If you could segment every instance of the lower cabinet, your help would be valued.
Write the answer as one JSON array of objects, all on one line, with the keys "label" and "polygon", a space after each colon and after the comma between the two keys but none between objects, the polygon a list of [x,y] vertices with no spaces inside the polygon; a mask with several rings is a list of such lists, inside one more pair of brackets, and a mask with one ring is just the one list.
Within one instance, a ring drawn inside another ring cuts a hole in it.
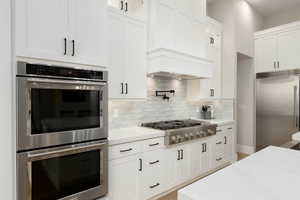
[{"label": "lower cabinet", "polygon": [[233,125],[218,127],[218,132],[216,136],[206,138],[171,147],[167,147],[163,145],[163,138],[159,138],[136,142],[118,145],[110,147],[109,176],[109,200],[146,200],[187,182],[225,164],[233,161],[234,143],[234,132]]},{"label": "lower cabinet", "polygon": [[151,151],[118,159],[109,161],[109,200],[141,200],[145,200],[150,198],[163,192],[166,188],[166,179],[165,177],[167,169],[165,169],[166,164],[165,160],[164,151],[161,149],[157,150]]},{"label": "lower cabinet", "polygon": [[109,199],[112,200],[130,200],[141,200],[139,197],[140,185],[140,181],[142,173],[140,169],[140,164],[139,160],[137,156],[130,156],[128,157],[115,160],[109,162]]}]

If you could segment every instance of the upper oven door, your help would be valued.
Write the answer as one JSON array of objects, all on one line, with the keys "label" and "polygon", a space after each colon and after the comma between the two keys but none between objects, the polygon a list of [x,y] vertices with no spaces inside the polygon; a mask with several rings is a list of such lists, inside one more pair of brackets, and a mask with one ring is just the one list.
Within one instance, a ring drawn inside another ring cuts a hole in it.
[{"label": "upper oven door", "polygon": [[95,199],[105,195],[107,192],[107,169],[108,162],[107,153],[107,141],[102,142],[94,142],[67,146],[21,153],[17,153],[17,190],[18,200],[84,200]]},{"label": "upper oven door", "polygon": [[18,119],[17,126],[18,124],[17,142],[18,150],[25,150],[84,141],[107,138],[108,126],[108,102],[107,87],[106,83],[97,82],[51,79],[47,79],[18,77],[18,94],[17,101],[18,105],[17,110]]}]

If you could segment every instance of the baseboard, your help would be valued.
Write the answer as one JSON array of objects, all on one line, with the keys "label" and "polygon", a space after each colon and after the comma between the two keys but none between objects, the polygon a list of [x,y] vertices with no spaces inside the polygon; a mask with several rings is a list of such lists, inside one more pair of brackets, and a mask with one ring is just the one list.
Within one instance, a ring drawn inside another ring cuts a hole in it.
[{"label": "baseboard", "polygon": [[237,151],[240,153],[247,154],[249,155],[255,153],[255,147],[253,146],[242,145],[238,144],[237,147]]}]

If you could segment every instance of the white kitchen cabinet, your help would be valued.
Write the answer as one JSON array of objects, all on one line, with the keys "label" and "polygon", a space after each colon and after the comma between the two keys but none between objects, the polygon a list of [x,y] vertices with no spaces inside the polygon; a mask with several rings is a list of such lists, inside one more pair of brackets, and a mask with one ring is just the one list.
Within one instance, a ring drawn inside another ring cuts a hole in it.
[{"label": "white kitchen cabinet", "polygon": [[211,170],[211,138],[208,139],[202,140],[201,140],[191,144],[190,157],[191,157],[190,168],[191,177],[194,178],[199,176]]},{"label": "white kitchen cabinet", "polygon": [[277,53],[277,40],[275,36],[271,36],[273,37],[263,38],[257,39],[255,42],[255,49],[256,71],[257,73],[264,72],[276,71]]},{"label": "white kitchen cabinet", "polygon": [[277,40],[278,54],[278,69],[280,70],[284,70],[295,69],[300,67],[300,61],[299,57],[300,47],[300,28],[299,26],[299,30],[291,31],[284,33],[278,34]]},{"label": "white kitchen cabinet", "polygon": [[108,6],[115,9],[120,13],[133,18],[144,21],[147,19],[147,11],[148,7],[147,6],[148,0],[108,0]]},{"label": "white kitchen cabinet", "polygon": [[191,160],[190,153],[190,146],[188,145],[180,145],[175,147],[166,149],[167,167],[168,171],[166,171],[167,188],[171,188],[178,185],[183,183],[189,179],[191,175],[190,172],[190,164]]},{"label": "white kitchen cabinet", "polygon": [[110,99],[145,99],[147,94],[146,71],[146,26],[144,23],[125,16],[121,15],[113,10],[111,10],[109,14],[109,29],[110,33],[109,40],[109,79]]},{"label": "white kitchen cabinet", "polygon": [[[142,147],[147,144],[147,141],[138,142],[118,145],[110,147],[109,154],[110,158],[109,165],[109,200],[122,200],[126,199],[135,200],[146,200],[165,191],[166,189],[166,170],[167,172],[164,150],[161,148],[154,150],[150,150]],[[149,140],[151,145],[154,140],[158,142],[158,138],[153,140]]]},{"label": "white kitchen cabinet", "polygon": [[213,154],[213,160],[212,165],[213,163],[214,167],[218,167],[223,165],[234,161],[234,148],[235,150],[234,142],[235,134],[234,130],[234,126],[233,124],[231,125],[227,125],[218,127],[217,130],[217,134],[215,138]]},{"label": "white kitchen cabinet", "polygon": [[160,149],[160,150],[151,151],[143,154],[142,159],[143,166],[142,170],[142,174],[140,188],[140,195],[141,199],[148,199],[165,191],[166,189],[166,180],[165,176],[168,169],[165,167],[166,165],[164,154],[164,150]]},{"label": "white kitchen cabinet", "polygon": [[75,42],[74,52],[74,56],[71,57],[74,62],[79,63],[83,63],[95,65],[100,66],[107,66],[107,59],[108,55],[107,50],[107,14],[106,5],[104,0],[71,0],[69,4],[70,4],[70,17],[69,19],[71,32],[70,35],[70,39]]},{"label": "white kitchen cabinet", "polygon": [[184,0],[186,1],[179,0],[175,0],[174,3],[179,12],[192,18],[201,20],[202,19],[206,16],[206,0]]},{"label": "white kitchen cabinet", "polygon": [[256,73],[265,72],[271,72],[278,71],[295,69],[299,68],[300,64],[299,57],[297,53],[300,51],[300,22],[297,22],[258,32],[255,35],[255,63]]},{"label": "white kitchen cabinet", "polygon": [[107,65],[106,44],[107,40],[106,27],[106,1],[102,0],[29,0],[24,1],[16,1],[16,55],[19,57],[24,57],[58,61],[81,64],[92,65],[106,67]]},{"label": "white kitchen cabinet", "polygon": [[205,50],[207,54],[209,60],[212,60],[212,78],[200,79],[188,80],[187,96],[189,100],[193,101],[203,99],[207,100],[208,99],[218,99],[222,97],[222,91],[221,87],[222,77],[221,79],[222,73],[222,25],[218,22],[207,17],[206,32],[206,41],[207,41]]},{"label": "white kitchen cabinet", "polygon": [[140,192],[140,178],[141,174],[140,165],[140,161],[138,157],[136,156],[129,156],[131,157],[127,157],[115,160],[109,162],[109,187],[108,185],[109,191],[109,200],[121,200],[125,199],[136,200],[141,200],[139,196]]}]

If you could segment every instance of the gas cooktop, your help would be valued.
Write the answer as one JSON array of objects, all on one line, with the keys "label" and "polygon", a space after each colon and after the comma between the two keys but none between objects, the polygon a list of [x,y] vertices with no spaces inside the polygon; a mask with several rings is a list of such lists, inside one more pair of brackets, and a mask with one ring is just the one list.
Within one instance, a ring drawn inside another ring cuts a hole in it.
[{"label": "gas cooktop", "polygon": [[170,130],[174,129],[190,127],[199,126],[203,124],[203,123],[199,121],[193,120],[187,119],[189,120],[180,120],[162,121],[158,122],[144,123],[142,125],[143,127],[147,127],[155,129],[164,130]]},{"label": "gas cooktop", "polygon": [[143,123],[141,126],[160,130],[164,130],[166,132],[165,139],[165,144],[168,145],[172,145],[181,143],[186,142],[191,140],[195,140],[201,138],[208,137],[216,134],[216,131],[217,125],[208,123],[206,122],[188,119],[184,120],[179,120],[163,121],[147,123]]}]

